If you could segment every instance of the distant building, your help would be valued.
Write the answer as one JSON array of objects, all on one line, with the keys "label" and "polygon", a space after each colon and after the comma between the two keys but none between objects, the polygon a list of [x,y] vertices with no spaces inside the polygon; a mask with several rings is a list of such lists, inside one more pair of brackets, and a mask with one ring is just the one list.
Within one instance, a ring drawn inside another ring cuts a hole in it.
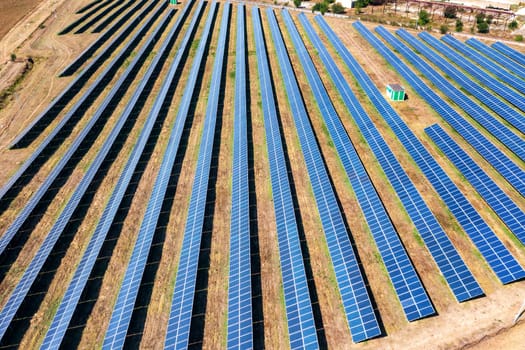
[{"label": "distant building", "polygon": [[387,85],[386,90],[387,94],[392,101],[403,101],[405,98],[405,93],[404,89],[401,85],[397,84],[391,84]]},{"label": "distant building", "polygon": [[353,8],[355,5],[356,1],[352,0],[337,0],[335,1],[341,3],[342,6],[349,9],[349,8]]}]

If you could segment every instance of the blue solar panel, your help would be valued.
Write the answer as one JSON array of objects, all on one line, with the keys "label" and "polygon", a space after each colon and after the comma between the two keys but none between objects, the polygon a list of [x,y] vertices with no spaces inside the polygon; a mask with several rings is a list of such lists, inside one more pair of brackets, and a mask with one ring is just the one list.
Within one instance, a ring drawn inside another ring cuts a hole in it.
[{"label": "blue solar panel", "polygon": [[500,65],[508,70],[512,73],[517,75],[521,77],[525,77],[525,67],[524,67],[512,60],[509,60],[505,55],[494,49],[486,45],[480,41],[474,38],[469,38],[464,42],[491,59],[495,63]]},{"label": "blue solar panel", "polygon": [[[146,145],[146,143],[157,120],[158,113],[165,99],[186,48],[189,47],[189,39],[194,27],[190,25],[163,83],[159,94],[135,145],[128,161],[108,202],[84,253],[48,330],[43,342],[42,349],[57,349],[61,343],[74,311],[87,282],[105,239],[111,227],[112,223]],[[126,116],[130,114],[150,78],[157,67],[161,57],[167,48],[173,33],[182,25],[185,14],[191,8],[192,2],[188,2],[177,19],[171,32],[154,58],[122,115]],[[200,13],[200,8],[197,8],[196,13]]]},{"label": "blue solar panel", "polygon": [[[370,230],[407,318],[410,321],[431,315],[434,310],[423,286],[417,275],[413,266],[366,171],[331,102],[327,92],[315,71],[296,29],[291,34],[294,43],[303,46],[298,52],[327,127],[329,133],[350,181]],[[271,8],[268,8],[270,23],[276,44],[287,93],[300,141],[324,230],[345,231],[341,213],[337,204],[334,192],[331,186],[327,171],[322,160],[322,155],[318,147],[298,85],[282,39],[279,34],[277,25]],[[372,325],[371,330],[375,335],[379,334],[377,325]],[[288,24],[291,20],[289,15],[285,18]],[[366,310],[373,316],[372,310]]]},{"label": "blue solar panel", "polygon": [[[444,100],[409,68],[402,62],[379,40],[370,33],[366,36],[376,48],[408,81],[420,96],[424,98],[431,107],[438,113],[481,155],[519,192],[525,196],[525,172],[496,146],[490,141],[475,127],[466,120]],[[363,27],[359,22],[356,26],[362,29]]]},{"label": "blue solar panel", "polygon": [[421,38],[438,51],[472,76],[485,86],[489,88],[522,111],[525,111],[525,100],[522,95],[501,82],[485,73],[477,66],[468,62],[465,57],[459,54],[448,46],[428,33],[422,32],[418,35]]},{"label": "blue solar panel", "polygon": [[516,62],[521,64],[525,66],[525,54],[522,53],[506,45],[501,42],[496,42],[491,46],[495,49],[501,52],[512,59]]},{"label": "blue solar panel", "polygon": [[525,245],[525,214],[501,189],[469,155],[457,145],[457,143],[437,124],[425,129],[426,132],[444,153],[454,164],[482,197],[491,207],[494,211],[520,241]]},{"label": "blue solar panel", "polygon": [[249,187],[248,178],[247,108],[246,60],[245,15],[245,8],[243,4],[238,4],[237,10],[236,61],[235,65],[236,69],[233,151],[232,174],[232,196],[230,234],[230,265],[228,295],[228,307],[227,348],[232,349],[253,349],[251,271]]},{"label": "blue solar panel", "polygon": [[[453,79],[463,88],[504,119],[510,124],[523,133],[525,133],[525,121],[521,113],[505,103],[497,97],[487,98],[487,96],[493,96],[490,92],[478,83],[473,80],[427,46],[410,34],[404,30],[400,29],[396,33],[416,49],[424,56],[432,62]],[[496,128],[491,127],[490,131],[496,135],[498,127],[495,124]],[[508,128],[504,127],[501,132]]]},{"label": "blue solar panel", "polygon": [[377,159],[422,238],[458,301],[464,301],[482,295],[483,291],[434,216],[410,179],[395,157],[393,153],[359,102],[339,69],[304,14],[300,14],[299,18],[307,34],[312,41],[317,51],[350,113]]},{"label": "blue solar panel", "polygon": [[[163,201],[182,135],[183,129],[194,92],[196,82],[201,65],[205,47],[210,35],[216,5],[215,1],[211,7],[193,63],[170,137],[146,210],[130,260],[119,293],[106,334],[103,346],[105,349],[123,346],[128,327],[144,270]],[[195,13],[192,21],[197,21],[199,16]]]},{"label": "blue solar panel", "polygon": [[198,265],[205,211],[209,178],[214,141],[216,120],[221,86],[223,63],[225,56],[225,48],[229,25],[230,3],[226,3],[223,10],[219,36],[216,52],[205,118],[196,170],[194,178],[178,267],[164,345],[164,349],[184,349],[188,348],[192,313],[197,276]]},{"label": "blue solar panel", "polygon": [[292,348],[318,348],[316,330],[306,276],[291,191],[281,138],[275,100],[273,96],[273,89],[259,10],[255,6],[252,10],[253,27],[255,39],[261,94],[271,181],[280,258],[284,297],[288,326],[290,344]]},{"label": "blue solar panel", "polygon": [[[485,58],[473,49],[463,43],[449,34],[442,37],[442,40],[454,48],[474,62],[476,66],[478,65],[486,70],[491,73],[510,86],[521,92],[525,91],[525,81],[489,60]],[[473,64],[469,61],[465,60],[469,64]],[[484,71],[483,74],[487,74]]]},{"label": "blue solar panel", "polygon": [[[334,33],[329,39],[337,46],[339,53],[343,55],[344,60],[380,113],[391,128],[442,199],[449,208],[454,216],[463,228],[502,283],[509,283],[521,279],[525,276],[525,272],[518,262],[501,242],[479,214],[469,202],[405,123],[384,98],[364,71],[350,55]],[[382,53],[387,54],[386,47],[359,22],[355,22],[354,26],[360,33]],[[407,67],[397,60],[388,60],[396,69]],[[321,18],[316,17],[320,23],[324,24],[323,28],[328,27]],[[410,76],[404,74],[405,70],[402,69],[405,80]],[[391,53],[386,57],[394,57]]]},{"label": "blue solar panel", "polygon": [[[381,331],[356,258],[339,207],[325,167],[321,159],[322,155],[316,143],[304,106],[296,112],[303,114],[295,116],[299,136],[312,186],[316,200],[340,292],[341,297],[345,310],[353,341],[360,342],[380,335]],[[357,155],[329,99],[328,95],[310,58],[290,15],[287,11],[283,11],[283,17],[310,84],[314,90],[322,111],[335,145],[342,155],[343,162],[353,173],[353,165],[362,172],[362,164],[357,160]],[[286,52],[283,43],[279,40],[280,63],[287,73],[282,75],[291,77],[293,73],[290,61],[283,61]],[[295,84],[286,87],[293,90],[288,93],[290,98],[299,99],[300,90],[295,80]],[[271,22],[275,21],[274,17]]]},{"label": "blue solar panel", "polygon": [[[517,135],[511,131],[502,123],[485,110],[479,107],[477,103],[450,83],[449,81],[423,60],[413,51],[401,42],[383,27],[377,27],[376,32],[380,35],[414,65],[418,69],[442,92],[471,116],[475,120],[483,126],[518,156],[522,159],[525,159],[525,143],[522,137]],[[478,94],[482,94],[482,91],[476,91],[476,97],[481,98]],[[407,37],[408,33],[404,32],[399,34]],[[475,90],[480,90],[477,86]]]}]

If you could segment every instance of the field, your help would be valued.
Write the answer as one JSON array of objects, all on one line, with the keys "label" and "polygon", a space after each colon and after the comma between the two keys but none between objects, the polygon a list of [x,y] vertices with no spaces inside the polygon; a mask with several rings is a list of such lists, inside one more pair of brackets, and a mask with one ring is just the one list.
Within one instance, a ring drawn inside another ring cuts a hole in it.
[{"label": "field", "polygon": [[[12,320],[1,324],[0,348],[35,348],[41,345],[106,207],[149,118],[156,118],[139,159],[101,245],[60,345],[65,348],[97,348],[102,347],[135,245],[167,148],[189,85],[194,84],[187,114],[157,212],[158,218],[149,236],[151,246],[142,253],[144,274],[138,276],[129,324],[124,336],[126,347],[160,348],[164,342],[185,239],[186,224],[206,125],[206,110],[214,91],[210,90],[225,3],[219,1],[208,40],[203,35],[212,4],[207,2],[199,17],[195,1],[172,40],[165,42],[187,3],[165,6],[160,2],[145,1],[132,13],[140,1],[110,8],[115,3],[98,1],[81,13],[75,13],[93,2],[42,1],[40,6],[14,8],[10,18],[16,26],[7,36],[0,32],[3,60],[12,52],[21,60],[30,57],[34,64],[19,81],[11,62],[1,68],[0,88],[13,87],[0,116],[0,187],[8,186],[8,182],[57,127],[64,128],[11,189],[0,198],[0,232],[4,241],[16,218],[24,214],[30,202],[57,166],[64,166],[0,254],[0,305],[3,309],[43,243],[50,241],[50,232],[59,232]],[[437,313],[408,323],[351,181],[344,168],[280,9],[275,14],[325,168],[359,262],[383,335],[358,343],[353,343],[310,177],[297,127],[296,110],[292,109],[266,8],[260,7],[262,24],[291,194],[318,341],[321,347],[348,349],[469,349],[518,348],[523,344],[524,320],[512,323],[525,298],[525,280],[503,285],[363,89],[311,14],[306,15],[360,103],[483,290],[485,296],[458,303],[353,117],[348,111],[321,58],[293,10],[290,14],[336,111]],[[226,348],[228,333],[228,285],[230,269],[230,231],[234,145],[238,6],[234,2],[229,19],[217,113],[204,208],[193,295],[189,347]],[[270,161],[252,11],[249,1],[246,5],[247,180],[249,184],[253,347],[278,349],[290,347],[281,262],[280,237],[274,207],[276,188],[272,188]],[[525,266],[525,249],[468,181],[424,132],[427,127],[438,122],[519,208],[525,212],[524,197],[434,110],[418,93],[346,19],[324,18],[384,96],[385,85],[398,82],[405,87],[409,99],[390,104],[519,263]],[[105,140],[119,126],[123,127],[60,232],[55,223],[90,169],[97,165]],[[82,76],[76,94],[16,147],[10,145],[72,81]],[[123,23],[71,76],[59,76],[67,66],[104,33],[92,33],[92,29],[110,16],[106,29],[121,19]],[[436,93],[522,170],[524,162],[443,93],[436,89]],[[117,34],[123,37],[93,69],[89,66]],[[100,4],[100,8],[66,35],[57,34]],[[167,91],[163,88],[172,63],[180,53],[180,62]],[[523,135],[492,110],[484,109],[523,140]],[[97,14],[100,18],[83,33],[73,33]],[[409,67],[430,87],[430,79],[408,63]],[[199,19],[193,32],[184,37],[194,15]],[[82,96],[92,84],[101,84],[93,95]],[[118,121],[136,103],[125,124]],[[88,127],[93,127],[79,145],[76,141]],[[452,85],[465,93],[465,89],[447,76]],[[139,88],[145,89],[136,101],[133,92]],[[124,36],[124,25],[137,20]],[[162,92],[167,95],[161,103],[154,101]],[[396,57],[405,62],[398,50],[394,50]],[[70,116],[71,120],[61,127],[61,121]],[[202,56],[200,67],[191,67]],[[372,32],[376,25],[364,23]],[[67,113],[81,103],[76,113]],[[149,116],[156,105],[159,113]],[[179,51],[179,46],[187,43],[187,49]],[[469,94],[478,106],[482,103]],[[164,56],[155,56],[165,48]]]}]

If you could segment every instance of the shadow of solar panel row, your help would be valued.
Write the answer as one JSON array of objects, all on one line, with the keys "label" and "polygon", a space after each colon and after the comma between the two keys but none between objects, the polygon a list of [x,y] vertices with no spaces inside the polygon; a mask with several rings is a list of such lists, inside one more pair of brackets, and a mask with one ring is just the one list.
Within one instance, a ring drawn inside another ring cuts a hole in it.
[{"label": "shadow of solar panel row", "polygon": [[80,14],[86,11],[95,6],[104,0],[96,0],[83,7],[75,12],[76,14]]},{"label": "shadow of solar panel row", "polygon": [[238,4],[237,9],[236,60],[235,65],[236,69],[235,92],[234,127],[232,174],[232,196],[230,228],[230,252],[228,296],[227,348],[232,349],[253,349],[252,307],[250,227],[250,210],[248,168],[247,102],[246,47],[246,38],[245,9],[244,4]]},{"label": "shadow of solar panel row", "polygon": [[[448,44],[470,60],[463,60],[471,65],[471,61],[487,71],[518,91],[523,92],[525,91],[525,81],[489,60],[485,58],[476,51],[457,39],[449,34],[442,36],[441,40]],[[480,73],[489,75],[489,74],[481,70]]]},{"label": "shadow of solar panel row", "polygon": [[[525,276],[525,272],[518,262],[503,244],[475,209],[452,181],[433,157],[424,147],[406,124],[382,96],[370,79],[358,65],[352,65],[347,58],[346,63],[355,75],[368,80],[368,84],[362,85],[381,115],[389,125],[405,148],[423,172],[431,184],[475,245],[494,272],[503,284],[513,282],[521,279]],[[354,26],[363,37],[380,52],[384,52],[385,47],[364,25],[355,21]],[[344,48],[339,41],[337,50],[342,53]],[[386,60],[396,68],[399,66],[391,59]],[[393,55],[387,55],[383,57],[393,57]],[[407,80],[407,75],[401,74]]]},{"label": "shadow of solar panel row", "polygon": [[[133,175],[145,148],[153,128],[157,121],[160,109],[164,102],[169,88],[173,82],[174,77],[182,58],[183,54],[189,47],[189,36],[187,35],[179,47],[178,51],[162,84],[161,89],[148,116],[129,158],[122,172],[92,236],[63,297],[44,339],[42,349],[55,349],[59,347],[63,339],[94,266],[103,244],[111,227]],[[151,62],[150,66],[136,89],[121,118],[127,118],[138,102],[154,72],[162,65],[163,56],[167,55],[176,38],[175,34],[179,31],[193,2],[187,2],[158,52]],[[190,32],[194,29],[190,28]]]},{"label": "shadow of solar panel row", "polygon": [[[110,16],[105,19],[92,30],[92,33],[99,33],[105,30],[107,26],[111,24],[125,9],[129,8],[128,6],[124,6],[123,8],[116,11]],[[125,21],[131,17],[130,12],[135,12],[135,9],[141,7],[149,1],[147,0],[141,0],[129,11],[124,15],[120,17],[118,21],[112,25],[112,28],[117,28],[121,26]]]},{"label": "shadow of solar panel row", "polygon": [[[112,27],[107,30],[89,46],[67,67],[58,75],[62,77],[71,75],[76,72],[78,68],[82,66],[96,51],[118,31],[121,30],[109,44],[100,53],[93,61],[98,60],[100,64],[107,59],[118,45],[125,41],[138,24],[155,6],[157,2],[150,1],[148,6],[139,13],[136,12],[148,1],[141,1],[117,21]],[[134,19],[124,26],[125,22],[132,17]],[[82,71],[85,72],[88,67]]]},{"label": "shadow of solar panel row", "polygon": [[473,80],[445,59],[439,55],[433,50],[418,39],[401,28],[395,32],[403,39],[422,54],[426,58],[433,63],[449,76],[464,89],[471,94],[521,132],[525,134],[525,121],[522,117],[522,113],[508,105],[503,101],[498,98],[491,98],[492,93],[478,83]]},{"label": "shadow of solar panel row", "polygon": [[425,129],[426,133],[431,137],[434,142],[456,167],[466,178],[486,202],[507,226],[514,235],[525,245],[525,214],[516,204],[486,173],[438,124],[436,124]]},{"label": "shadow of solar panel row", "polygon": [[[306,72],[329,133],[358,200],[359,204],[398,297],[408,320],[412,321],[435,313],[430,301],[422,284],[372,183],[366,171],[331,102],[327,92],[313,68],[313,63],[309,60],[311,70]],[[326,168],[314,134],[308,119],[308,115],[291,65],[287,57],[284,43],[281,38],[279,54],[291,107],[314,193],[325,232],[329,230],[344,230],[344,224],[342,218]],[[299,33],[295,32],[291,39],[299,39]],[[378,331],[377,323],[371,325],[372,330]],[[304,60],[306,50],[298,53]],[[357,303],[367,302],[367,297]],[[368,309],[366,313],[371,314],[373,310]]]},{"label": "shadow of solar panel row", "polygon": [[[423,60],[413,51],[392,34],[382,27],[376,27],[376,32],[398,51],[404,57],[411,63],[442,92],[499,140],[520,158],[525,160],[525,143],[522,138],[511,131],[502,123],[485,110],[479,107],[478,103],[459,90],[427,63]],[[482,94],[479,90],[477,94]]]},{"label": "shadow of solar panel row", "polygon": [[270,168],[272,195],[274,206],[284,297],[288,326],[288,331],[291,348],[319,347],[304,263],[292,196],[279,125],[269,64],[259,9],[253,6],[252,16],[257,58],[260,87],[268,156]]},{"label": "shadow of solar panel row", "polygon": [[474,38],[470,38],[465,41],[466,45],[467,44],[489,58],[495,63],[499,65],[523,79],[525,76],[525,67],[524,67],[512,60],[509,60],[506,56],[495,49]]},{"label": "shadow of solar panel row", "polygon": [[[301,93],[293,72],[291,64],[286,53],[284,42],[280,41],[279,45],[279,54],[283,75],[290,83],[285,85],[288,91],[289,101],[297,101],[291,105],[297,129],[307,168],[327,242],[339,289],[353,341],[360,342],[380,335],[381,331],[354,251],[348,236],[347,229],[326,169],[303,103],[301,99]],[[353,168],[357,155],[333,107],[325,89],[303,43],[290,15],[287,11],[283,11],[282,15],[296,51],[323,115],[331,137],[345,167],[345,170],[352,174],[359,171]],[[357,163],[356,168],[362,167],[361,163]]]},{"label": "shadow of solar panel row", "polygon": [[525,54],[522,53],[508,46],[501,42],[496,42],[492,44],[492,48],[494,48],[495,49],[514,60],[516,62],[524,66],[525,66]]},{"label": "shadow of solar panel row", "polygon": [[[2,255],[14,237],[20,230],[48,191],[52,187],[56,180],[63,176],[63,172],[73,166],[80,161],[81,156],[79,152],[85,153],[92,145],[94,139],[98,136],[91,131],[99,133],[103,125],[107,121],[107,117],[114,109],[120,100],[125,90],[130,86],[125,82],[135,77],[154,45],[159,39],[165,27],[169,21],[165,20],[160,24],[150,36],[147,41],[141,48],[133,60],[113,86],[108,94],[99,106],[89,121],[75,138],[65,153],[59,160],[47,176],[38,189],[31,197],[15,220],[7,229],[0,239],[0,255]],[[30,159],[39,155],[45,149],[41,148],[32,155]],[[169,19],[174,14],[170,11]],[[30,161],[25,162],[21,169]]]},{"label": "shadow of solar panel row", "polygon": [[499,81],[495,78],[484,73],[477,65],[470,62],[463,56],[459,54],[449,46],[426,32],[421,32],[418,36],[440,53],[476,79],[483,85],[489,88],[510,103],[522,111],[525,111],[525,100],[521,94],[510,88],[505,84]]},{"label": "shadow of solar panel row", "polygon": [[96,13],[103,8],[107,6],[112,2],[119,3],[119,1],[113,0],[107,0],[103,2],[102,2],[78,19],[67,26],[61,31],[60,30],[59,35],[64,35],[69,33],[76,27]]},{"label": "shadow of solar panel row", "polygon": [[370,33],[370,37],[373,37],[376,49],[396,68],[424,100],[444,119],[482,156],[521,194],[525,196],[525,172],[513,161],[489,140],[475,127],[465,119],[422,80],[405,64],[397,58],[392,51]]},{"label": "shadow of solar panel row", "polygon": [[353,118],[393,187],[432,256],[456,298],[460,302],[464,301],[483,295],[481,288],[437,220],[423,200],[417,189],[395,157],[392,151],[356,97],[339,69],[304,14],[300,14],[299,18],[308,36],[313,43],[331,78]]},{"label": "shadow of solar panel row", "polygon": [[112,13],[112,14],[103,19],[92,31],[92,33],[99,33],[105,29],[119,16],[127,10],[133,5],[137,6],[141,4],[146,2],[146,0],[140,0],[137,2],[130,0]]},{"label": "shadow of solar panel row", "polygon": [[[29,164],[33,162],[37,154],[41,153],[53,139],[60,135],[62,142],[66,135],[58,134],[71,119],[76,122],[81,118],[94,101],[104,90],[107,85],[121,67],[131,52],[139,43],[158,17],[167,7],[166,3],[162,2],[153,14],[151,14],[121,50],[82,95],[68,110],[66,114],[49,135],[42,142],[29,160],[24,164]],[[59,96],[51,102],[49,106],[24,129],[10,145],[11,148],[17,148],[24,147],[36,139],[80,90],[86,83],[93,73],[99,68],[103,61],[109,57],[113,51],[124,39],[119,36],[78,75]],[[15,175],[3,188],[0,192],[0,199],[4,196],[5,190],[13,185],[12,180],[18,175]],[[15,173],[18,174],[25,170],[24,165]]]},{"label": "shadow of solar panel row", "polygon": [[225,2],[223,10],[210,87],[206,112],[196,169],[193,181],[192,189],[180,256],[177,269],[175,285],[168,322],[164,348],[186,349],[189,343],[190,335],[190,328],[196,287],[199,256],[203,231],[204,219],[212,158],[216,123],[223,72],[223,66],[225,55],[225,49],[228,32],[231,4]]},{"label": "shadow of solar panel row", "polygon": [[[39,272],[66,226],[105,158],[126,121],[125,118],[121,118],[110,134],[85,176],[76,189],[63,211],[62,211],[31,262],[0,313],[0,338],[2,338]],[[65,165],[69,157],[75,153],[79,145],[74,143],[68,150],[66,155],[55,167],[29,202],[1,238],[0,245],[0,253],[3,253],[11,240],[36,206],[44,194],[54,181]],[[152,34],[122,77],[122,78],[138,64],[142,61],[141,56],[147,56],[170,20],[174,11],[170,11]],[[93,118],[102,113],[113,94],[110,92]],[[120,87],[115,85],[111,92],[116,92]]]},{"label": "shadow of solar panel row", "polygon": [[[128,2],[123,4],[122,1],[115,1],[115,2],[98,13],[88,21],[81,26],[80,28],[75,31],[75,34],[80,34],[85,32],[92,26],[103,18],[107,16],[113,10],[120,6],[120,9],[116,10],[115,13],[118,14],[129,6],[135,2],[135,0],[129,0]],[[107,17],[111,19],[111,16]]]},{"label": "shadow of solar panel row", "polygon": [[[201,35],[198,48],[195,54],[191,70],[168,143],[155,181],[129,262],[122,282],[105,337],[103,345],[104,349],[122,348],[124,343],[142,278],[162,205],[165,196],[183,131],[184,126],[190,105],[193,98],[195,86],[201,65],[205,47],[209,38],[216,5],[214,2],[211,7],[205,27]],[[205,5],[200,1],[188,28],[193,28],[197,23],[200,17],[200,12]],[[194,29],[188,29],[187,36]]]}]

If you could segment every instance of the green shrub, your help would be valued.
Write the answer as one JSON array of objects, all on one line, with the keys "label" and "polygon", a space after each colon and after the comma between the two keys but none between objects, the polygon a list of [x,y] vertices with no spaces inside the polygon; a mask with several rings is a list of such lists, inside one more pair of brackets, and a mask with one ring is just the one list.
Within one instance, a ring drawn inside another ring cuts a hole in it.
[{"label": "green shrub", "polygon": [[520,35],[516,35],[514,39],[516,42],[522,42],[523,40],[523,35],[519,34]]},{"label": "green shrub", "polygon": [[509,25],[509,29],[514,30],[518,28],[518,22],[515,20],[514,20],[510,22]]},{"label": "green shrub", "polygon": [[425,10],[421,10],[419,13],[418,20],[418,24],[422,26],[424,26],[430,22],[430,17],[429,13]]},{"label": "green shrub", "polygon": [[462,32],[463,30],[463,23],[460,19],[456,20],[455,27],[456,32]]}]

